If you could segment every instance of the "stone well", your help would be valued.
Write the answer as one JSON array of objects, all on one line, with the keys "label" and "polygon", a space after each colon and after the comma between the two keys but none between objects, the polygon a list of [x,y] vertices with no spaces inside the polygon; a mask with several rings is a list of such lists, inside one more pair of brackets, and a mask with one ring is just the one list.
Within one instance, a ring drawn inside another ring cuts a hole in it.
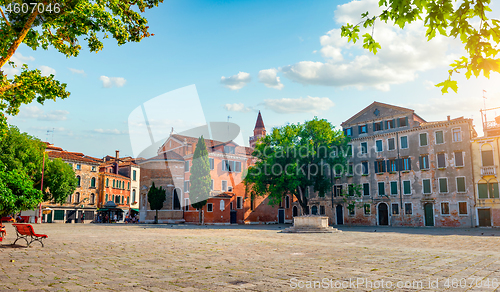
[{"label": "stone well", "polygon": [[329,226],[328,225],[329,218],[325,216],[311,215],[307,215],[301,216],[294,217],[294,223],[293,227],[288,228],[282,231],[284,232],[289,233],[323,233],[342,232],[337,229]]}]

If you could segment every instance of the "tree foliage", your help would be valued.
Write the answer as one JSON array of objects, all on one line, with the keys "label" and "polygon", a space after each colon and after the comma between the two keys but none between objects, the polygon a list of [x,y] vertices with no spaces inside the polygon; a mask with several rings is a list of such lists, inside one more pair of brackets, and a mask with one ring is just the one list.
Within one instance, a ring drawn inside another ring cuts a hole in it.
[{"label": "tree foliage", "polygon": [[[457,82],[451,79],[454,73],[463,73],[469,79],[473,73],[476,78],[482,73],[488,79],[491,71],[500,73],[500,60],[496,57],[500,51],[498,47],[500,40],[500,20],[487,17],[487,13],[492,11],[489,6],[492,0],[442,0],[438,1],[430,0],[379,0],[379,6],[384,10],[378,15],[371,15],[367,12],[361,15],[362,21],[355,25],[348,23],[341,28],[341,35],[354,43],[359,39],[360,26],[374,28],[376,20],[386,22],[390,21],[402,29],[408,24],[422,19],[426,28],[426,36],[429,41],[437,35],[461,39],[467,56],[463,56],[450,65],[449,75],[446,80],[436,85],[441,88],[442,94],[447,93],[450,87],[456,93],[458,89]],[[373,29],[371,34],[367,33],[363,35],[363,47],[374,53],[382,47],[373,39]]]},{"label": "tree foliage", "polygon": [[163,204],[166,199],[166,191],[160,186],[158,189],[155,185],[154,182],[153,182],[151,187],[148,192],[148,201],[152,210],[156,210],[155,224],[156,223],[158,222],[158,210],[162,209],[163,208]]},{"label": "tree foliage", "polygon": [[335,129],[333,125],[326,120],[316,118],[303,124],[293,124],[273,129],[271,133],[258,141],[252,155],[257,159],[256,164],[248,168],[248,173],[245,178],[245,183],[251,187],[253,195],[269,195],[270,204],[278,204],[284,196],[290,194],[296,197],[305,214],[307,214],[309,197],[309,190],[316,192],[321,197],[332,190],[333,184],[332,172],[334,167],[345,169],[346,165],[348,150],[347,144],[348,140],[341,131]]},{"label": "tree foliage", "polygon": [[198,140],[195,151],[193,155],[193,160],[191,168],[190,183],[191,183],[189,196],[192,206],[197,209],[201,212],[201,208],[205,206],[210,195],[211,188],[211,184],[210,167],[208,153],[206,144],[202,135]]},{"label": "tree foliage", "polygon": [[78,181],[76,177],[75,173],[72,167],[61,159],[57,158],[53,160],[46,159],[45,163],[46,162],[44,174],[44,181],[43,185],[44,189],[44,195],[43,200],[58,203],[64,203],[69,195],[73,193],[76,189]]},{"label": "tree foliage", "polygon": [[[97,52],[103,49],[103,40],[110,36],[116,40],[119,45],[129,42],[139,42],[144,38],[153,35],[148,30],[147,21],[142,15],[146,10],[156,6],[164,0],[105,1],[101,0],[94,1],[86,0],[0,0],[1,17],[0,22],[0,130],[5,132],[7,126],[4,114],[14,115],[18,113],[20,105],[30,103],[34,100],[42,104],[47,100],[65,99],[71,94],[66,90],[66,84],[54,79],[54,75],[42,76],[39,69],[29,69],[25,63],[21,68],[21,73],[10,79],[1,69],[6,65],[16,67],[10,59],[22,43],[34,50],[41,48],[47,50],[51,46],[68,57],[76,57],[82,48],[81,41],[85,42],[91,52]],[[23,5],[29,8],[23,10]],[[31,3],[38,3],[34,7]]]}]

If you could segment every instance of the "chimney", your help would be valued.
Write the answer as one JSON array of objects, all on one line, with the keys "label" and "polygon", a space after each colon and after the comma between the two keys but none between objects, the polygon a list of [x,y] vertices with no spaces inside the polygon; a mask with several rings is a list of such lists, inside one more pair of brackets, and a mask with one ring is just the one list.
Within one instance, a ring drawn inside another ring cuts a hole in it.
[{"label": "chimney", "polygon": [[119,158],[119,150],[116,150],[115,153],[115,160],[118,160]]},{"label": "chimney", "polygon": [[450,115],[447,116],[447,121],[450,121]]}]

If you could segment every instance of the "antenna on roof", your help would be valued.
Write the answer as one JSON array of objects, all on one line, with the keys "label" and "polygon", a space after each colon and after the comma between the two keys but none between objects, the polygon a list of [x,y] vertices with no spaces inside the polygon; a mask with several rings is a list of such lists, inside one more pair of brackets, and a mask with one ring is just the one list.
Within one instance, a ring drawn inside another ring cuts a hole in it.
[{"label": "antenna on roof", "polygon": [[51,129],[53,130],[47,130],[46,137],[46,141],[49,142],[48,139],[49,133],[52,132],[52,142],[51,144],[55,143],[54,142],[54,132],[55,128]]}]

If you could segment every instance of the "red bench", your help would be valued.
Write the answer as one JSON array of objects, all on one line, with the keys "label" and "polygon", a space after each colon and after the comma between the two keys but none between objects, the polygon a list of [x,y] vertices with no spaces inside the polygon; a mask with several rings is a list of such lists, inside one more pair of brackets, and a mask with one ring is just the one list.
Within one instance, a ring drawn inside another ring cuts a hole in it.
[{"label": "red bench", "polygon": [[3,236],[4,238],[7,234],[5,228],[6,227],[2,225],[2,221],[0,221],[0,242],[3,241]]},{"label": "red bench", "polygon": [[[28,248],[33,241],[37,241],[41,243],[43,248],[44,245],[42,240],[46,238],[49,236],[42,234],[36,234],[31,224],[21,224],[13,223],[12,225],[16,228],[17,238],[13,245],[20,239],[22,239],[26,240]],[[30,241],[27,240],[30,239]]]}]

